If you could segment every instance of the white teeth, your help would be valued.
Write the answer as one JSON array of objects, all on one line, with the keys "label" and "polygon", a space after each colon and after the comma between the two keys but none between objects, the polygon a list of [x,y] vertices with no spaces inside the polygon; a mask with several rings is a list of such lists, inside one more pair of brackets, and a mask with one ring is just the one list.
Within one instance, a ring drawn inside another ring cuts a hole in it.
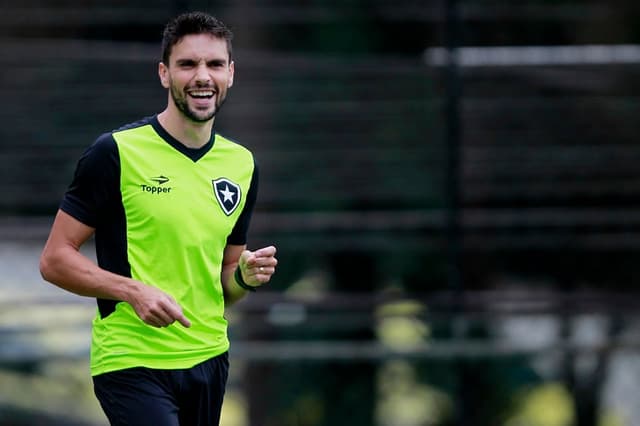
[{"label": "white teeth", "polygon": [[211,91],[193,91],[189,93],[193,96],[200,97],[208,97],[213,96],[213,92]]}]

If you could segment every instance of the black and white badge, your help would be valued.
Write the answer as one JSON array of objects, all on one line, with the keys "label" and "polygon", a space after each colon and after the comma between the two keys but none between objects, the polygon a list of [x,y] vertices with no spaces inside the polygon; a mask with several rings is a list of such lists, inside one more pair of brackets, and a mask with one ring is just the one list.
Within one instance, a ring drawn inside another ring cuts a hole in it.
[{"label": "black and white badge", "polygon": [[212,181],[214,193],[217,200],[224,213],[228,216],[233,213],[240,203],[241,195],[241,190],[239,185],[226,178],[220,178]]}]

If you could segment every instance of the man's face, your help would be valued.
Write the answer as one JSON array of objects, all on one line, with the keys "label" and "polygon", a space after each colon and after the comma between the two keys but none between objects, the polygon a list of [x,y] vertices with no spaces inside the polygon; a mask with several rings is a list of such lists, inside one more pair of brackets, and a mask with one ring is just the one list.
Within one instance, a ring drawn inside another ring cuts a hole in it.
[{"label": "man's face", "polygon": [[230,62],[226,41],[206,34],[184,36],[173,48],[169,60],[169,64],[160,64],[159,72],[162,85],[170,91],[171,98],[176,108],[188,119],[195,122],[206,122],[212,119],[222,106],[226,97],[228,88],[233,85],[234,64]]}]

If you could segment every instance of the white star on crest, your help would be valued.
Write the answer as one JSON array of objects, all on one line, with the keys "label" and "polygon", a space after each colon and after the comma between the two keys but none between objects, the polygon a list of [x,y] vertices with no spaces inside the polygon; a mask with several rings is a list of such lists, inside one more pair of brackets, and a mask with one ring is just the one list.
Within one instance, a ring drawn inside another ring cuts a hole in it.
[{"label": "white star on crest", "polygon": [[233,197],[235,194],[229,190],[229,189],[228,185],[225,185],[225,189],[222,191],[219,192],[223,195],[223,202],[226,203],[227,201],[231,201],[233,204]]}]

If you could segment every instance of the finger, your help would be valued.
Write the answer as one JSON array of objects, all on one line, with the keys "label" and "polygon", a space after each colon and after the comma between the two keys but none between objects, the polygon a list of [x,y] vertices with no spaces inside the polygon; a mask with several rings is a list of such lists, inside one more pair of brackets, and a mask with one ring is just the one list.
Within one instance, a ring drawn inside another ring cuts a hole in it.
[{"label": "finger", "polygon": [[170,325],[175,321],[170,315],[165,312],[160,313],[159,311],[157,312],[150,312],[150,314],[144,321],[148,324],[158,328],[162,328],[166,327]]},{"label": "finger", "polygon": [[152,310],[148,319],[149,323],[157,327],[164,327],[171,324],[175,321],[173,317],[161,307],[156,310]]},{"label": "finger", "polygon": [[170,318],[170,323],[177,321],[185,327],[188,328],[191,326],[191,322],[187,319],[179,305],[175,301],[170,305],[166,306],[166,312]]},{"label": "finger", "polygon": [[249,261],[246,266],[247,269],[252,269],[256,273],[262,273],[270,268],[274,269],[278,262],[275,257],[260,257]]},{"label": "finger", "polygon": [[185,314],[181,314],[178,318],[176,318],[179,323],[186,328],[192,327],[191,326],[191,322],[183,315]]},{"label": "finger", "polygon": [[271,275],[275,272],[275,268],[274,267],[266,266],[262,266],[257,268],[257,274],[262,275],[266,275],[270,276]]},{"label": "finger", "polygon": [[152,317],[150,317],[143,320],[145,323],[151,326],[158,328],[162,328],[163,326],[158,320]]},{"label": "finger", "polygon": [[278,261],[275,257],[271,257],[271,258],[266,259],[264,266],[267,266],[273,268],[274,270],[278,263]]},{"label": "finger", "polygon": [[185,327],[188,328],[191,326],[191,322],[182,314],[175,317],[168,315],[158,315],[150,316],[143,321],[152,326],[159,328],[167,327],[177,321]]},{"label": "finger", "polygon": [[275,246],[269,246],[267,247],[261,248],[253,252],[253,255],[257,258],[268,257],[272,257],[276,254],[276,250],[277,251]]},{"label": "finger", "polygon": [[140,312],[136,311],[138,315],[138,316],[144,323],[154,327],[161,327],[160,321],[157,317],[153,312],[149,311]]}]

